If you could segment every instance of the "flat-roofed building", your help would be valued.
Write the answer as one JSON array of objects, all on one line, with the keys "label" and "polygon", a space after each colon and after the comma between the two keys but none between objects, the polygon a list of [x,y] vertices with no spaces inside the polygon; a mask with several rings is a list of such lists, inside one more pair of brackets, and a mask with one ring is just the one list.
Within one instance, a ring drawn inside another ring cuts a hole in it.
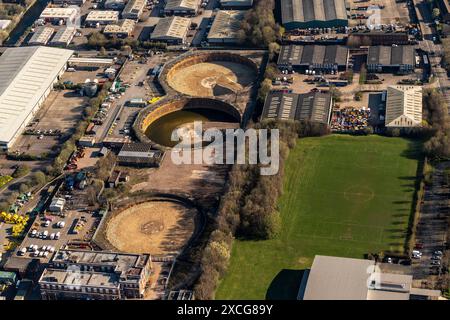
[{"label": "flat-roofed building", "polygon": [[47,44],[54,32],[54,29],[50,27],[38,27],[40,28],[36,28],[34,33],[30,39],[28,43],[28,45],[34,46],[45,45]]},{"label": "flat-roofed building", "polygon": [[68,60],[73,54],[72,50],[47,47],[22,47],[18,48],[8,48],[0,57],[0,149],[10,149],[16,140],[22,133],[26,126],[31,120],[50,92],[53,88],[53,84],[57,82],[66,69]]},{"label": "flat-roofed building", "polygon": [[114,36],[118,37],[123,38],[131,36],[136,24],[135,20],[127,19],[123,19],[117,24],[111,24],[104,27],[103,33],[108,36]]},{"label": "flat-roofed building", "polygon": [[397,85],[395,86],[389,86],[387,90],[385,125],[387,127],[416,127],[422,125],[422,88],[419,86]]},{"label": "flat-roofed building", "polygon": [[195,15],[198,11],[200,3],[200,0],[168,0],[164,8],[164,11],[166,15]]},{"label": "flat-roofed building", "polygon": [[151,273],[152,266],[150,254],[139,254],[98,251],[74,250],[58,250],[49,263],[49,268],[45,269],[39,280],[42,298],[46,300],[73,299],[109,299],[142,298]]},{"label": "flat-roofed building", "polygon": [[413,287],[410,267],[377,262],[373,260],[369,260],[348,258],[316,255],[310,270],[306,270],[302,279],[298,296],[299,300],[407,300],[422,299],[437,300],[440,295],[440,290],[426,290]]},{"label": "flat-roofed building", "polygon": [[397,45],[405,45],[409,43],[409,37],[407,32],[401,31],[396,32],[374,31],[370,31],[362,30],[360,31],[353,32],[349,34],[347,44],[355,44],[354,47],[367,46],[388,45],[390,46],[394,44]]},{"label": "flat-roofed building", "polygon": [[330,93],[310,92],[311,93],[302,94],[275,92],[271,92],[266,98],[262,114],[263,119],[289,120],[308,121],[320,123],[328,125],[331,119],[332,101],[332,97]]},{"label": "flat-roofed building", "polygon": [[59,5],[65,5],[63,4],[72,5],[76,5],[81,7],[86,1],[87,0],[53,0],[53,3]]},{"label": "flat-roofed building", "polygon": [[308,45],[304,46],[300,45],[286,45],[281,47],[279,57],[277,63],[278,67],[284,69],[293,69],[298,71],[313,70],[317,70],[325,72],[336,71],[343,71],[347,69],[348,54],[348,50],[346,47],[337,45],[324,46],[318,45]]},{"label": "flat-roofed building", "polygon": [[281,6],[282,24],[287,30],[293,29],[321,28],[336,27],[348,26],[348,20],[345,0],[281,0]]},{"label": "flat-roofed building", "polygon": [[11,20],[3,19],[1,19],[0,22],[0,30],[4,30],[11,24]]},{"label": "flat-roofed building", "polygon": [[121,15],[123,19],[127,19],[138,20],[141,16],[145,7],[146,3],[146,0],[129,0],[123,10]]},{"label": "flat-roofed building", "polygon": [[191,21],[189,18],[180,17],[178,16],[169,17],[161,18],[155,27],[150,37],[150,40],[155,41],[159,41],[166,42],[170,44],[181,44],[186,42],[186,38],[187,34]]},{"label": "flat-roofed building", "polygon": [[212,24],[211,28],[207,37],[208,42],[215,44],[228,44],[226,43],[234,44],[240,42],[241,40],[238,36],[238,31],[242,29],[241,24],[245,16],[246,11],[220,10],[216,15]]},{"label": "flat-roofed building", "polygon": [[54,197],[51,202],[49,206],[49,210],[52,212],[62,212],[66,203],[66,200],[63,198]]},{"label": "flat-roofed building", "polygon": [[42,300],[63,300],[68,299],[77,300],[79,299],[84,300],[88,299],[101,300],[118,300],[121,298],[120,293],[119,276],[111,273],[74,270],[75,271],[47,268],[45,268],[38,282],[41,294]]},{"label": "flat-roofed building", "polygon": [[220,4],[221,8],[226,9],[240,10],[245,9],[250,9],[253,5],[253,0],[220,0]]},{"label": "flat-roofed building", "polygon": [[56,46],[60,46],[65,47],[69,45],[73,39],[74,36],[76,32],[76,28],[74,27],[63,27],[58,30],[52,39],[49,43],[49,45]]},{"label": "flat-roofed building", "polygon": [[63,20],[66,25],[69,21],[70,22],[74,23],[78,12],[76,8],[62,8],[46,7],[42,12],[40,16],[40,19],[42,19],[48,22],[54,23]]},{"label": "flat-roofed building", "polygon": [[149,167],[159,166],[163,156],[163,152],[159,150],[155,150],[150,143],[124,143],[118,155],[117,161],[121,165],[126,166]]},{"label": "flat-roofed building", "polygon": [[415,51],[413,46],[373,46],[369,48],[367,60],[367,69],[371,72],[383,72],[405,74],[414,72],[415,60]]},{"label": "flat-roofed building", "polygon": [[104,8],[107,10],[123,10],[126,4],[126,1],[124,0],[106,0],[104,3]]},{"label": "flat-roofed building", "polygon": [[94,27],[98,24],[103,25],[113,24],[118,22],[119,18],[119,13],[118,11],[106,10],[94,10],[89,12],[86,18],[85,23],[86,25]]}]

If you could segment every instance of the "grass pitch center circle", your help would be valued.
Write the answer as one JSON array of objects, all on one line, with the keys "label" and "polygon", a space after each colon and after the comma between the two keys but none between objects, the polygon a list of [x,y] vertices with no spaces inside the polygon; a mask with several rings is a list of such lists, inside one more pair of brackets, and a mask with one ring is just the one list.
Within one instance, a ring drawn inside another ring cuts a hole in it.
[{"label": "grass pitch center circle", "polygon": [[351,186],[344,191],[344,198],[349,201],[367,202],[373,199],[375,195],[374,191],[370,188],[365,186]]}]

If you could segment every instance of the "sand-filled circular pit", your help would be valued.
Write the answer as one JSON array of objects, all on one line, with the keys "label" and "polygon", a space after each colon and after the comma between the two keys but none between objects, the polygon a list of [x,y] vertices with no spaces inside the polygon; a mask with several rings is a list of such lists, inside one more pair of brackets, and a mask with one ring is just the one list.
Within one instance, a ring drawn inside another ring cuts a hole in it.
[{"label": "sand-filled circular pit", "polygon": [[255,81],[257,73],[257,67],[252,61],[239,55],[221,52],[215,52],[213,53],[203,53],[190,56],[169,66],[165,80],[170,87],[177,91],[191,96],[204,97],[211,97],[218,96],[240,92],[250,85]]},{"label": "sand-filled circular pit", "polygon": [[167,254],[174,253],[180,251],[192,235],[195,228],[195,217],[198,211],[194,208],[190,208],[179,203],[170,201],[150,201],[133,206],[122,211],[113,216],[108,223],[106,230],[106,238],[116,249],[120,251],[136,253]]}]

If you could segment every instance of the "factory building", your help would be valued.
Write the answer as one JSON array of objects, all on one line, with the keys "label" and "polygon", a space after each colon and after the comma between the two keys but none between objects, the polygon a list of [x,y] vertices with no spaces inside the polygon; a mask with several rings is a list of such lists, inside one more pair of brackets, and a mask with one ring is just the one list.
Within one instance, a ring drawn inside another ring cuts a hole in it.
[{"label": "factory building", "polygon": [[55,254],[49,264],[49,267],[45,269],[38,282],[43,300],[81,299],[114,300],[130,298],[143,298],[146,285],[148,284],[152,267],[150,254],[139,254],[98,251],[72,250],[59,250]]},{"label": "factory building", "polygon": [[368,72],[380,72],[405,74],[414,72],[415,60],[415,52],[413,46],[373,46],[368,49],[367,66]]},{"label": "factory building", "polygon": [[345,0],[281,0],[281,5],[282,25],[288,30],[297,29],[320,28],[343,27],[348,25],[348,20]]},{"label": "factory building", "polygon": [[302,72],[306,70],[314,70],[327,73],[333,71],[345,71],[347,68],[348,54],[348,50],[345,46],[332,45],[328,46],[314,45],[308,45],[304,46],[300,45],[287,45],[281,47],[279,57],[277,63],[278,67],[282,69],[296,70]]},{"label": "factory building", "polygon": [[164,9],[164,13],[167,15],[196,15],[198,11],[200,3],[200,0],[168,0]]},{"label": "factory building", "polygon": [[119,164],[123,166],[149,167],[159,166],[160,161],[162,160],[163,154],[160,150],[155,150],[150,143],[125,143],[122,147],[118,155],[117,159]]},{"label": "factory building", "polygon": [[60,28],[56,33],[52,40],[49,43],[49,45],[56,46],[67,47],[71,42],[76,32],[76,28],[74,27],[67,27],[63,28]]},{"label": "factory building", "polygon": [[250,9],[253,5],[253,0],[220,0],[220,4],[221,8],[229,10],[239,10]]},{"label": "factory building", "polygon": [[40,27],[35,29],[35,31],[33,35],[30,39],[28,43],[28,45],[33,46],[46,45],[50,39],[54,32],[54,29],[50,27]]},{"label": "factory building", "polygon": [[306,269],[303,273],[297,299],[302,300],[409,300],[438,300],[441,294],[440,290],[433,290],[418,288],[413,285],[414,284],[411,267],[398,264],[382,263],[375,260],[369,260],[339,257],[315,255],[311,269]]},{"label": "factory building", "polygon": [[124,8],[121,15],[123,19],[127,19],[138,20],[141,16],[145,7],[146,3],[146,0],[129,0],[125,7]]},{"label": "factory building", "polygon": [[207,38],[208,42],[212,44],[234,44],[239,42],[238,31],[241,30],[241,23],[245,16],[246,11],[222,10],[216,14]]},{"label": "factory building", "polygon": [[104,8],[107,10],[123,10],[125,6],[126,2],[125,0],[106,0],[104,3]]},{"label": "factory building", "polygon": [[191,21],[189,18],[180,17],[176,16],[161,18],[155,27],[150,37],[150,41],[159,41],[166,42],[170,44],[181,44],[186,42],[186,38],[187,34]]},{"label": "factory building", "polygon": [[1,19],[0,22],[0,30],[4,30],[11,24],[11,20],[3,19]]},{"label": "factory building", "polygon": [[74,52],[71,50],[47,47],[21,47],[19,48],[8,48],[0,57],[0,148],[6,150],[10,149],[16,140],[22,133],[25,128],[44,101],[52,89],[53,85],[66,70],[67,62]]},{"label": "factory building", "polygon": [[86,18],[85,23],[87,26],[94,27],[98,24],[101,25],[105,25],[117,23],[119,19],[119,12],[115,11],[110,11],[112,10],[106,11],[95,10],[89,12]]},{"label": "factory building", "polygon": [[368,32],[362,31],[357,31],[350,34],[348,38],[348,43],[355,43],[354,47],[367,46],[390,45],[405,45],[409,43],[408,33],[404,32],[395,32],[373,31]]},{"label": "factory building", "polygon": [[81,7],[86,1],[87,0],[53,0],[53,3],[59,5],[65,5],[63,4],[72,5],[76,5]]},{"label": "factory building", "polygon": [[387,92],[386,108],[385,127],[414,127],[422,125],[422,88],[419,86],[403,86],[397,85],[395,86],[389,86]]},{"label": "factory building", "polygon": [[135,21],[130,19],[123,19],[117,24],[111,24],[106,26],[103,31],[104,35],[112,37],[113,36],[121,38],[125,38],[131,36],[135,26]]},{"label": "factory building", "polygon": [[58,8],[46,7],[42,12],[40,16],[40,19],[44,20],[46,22],[54,23],[58,23],[62,21],[66,24],[70,23],[74,23],[76,18],[77,18],[77,12],[78,12],[76,8]]},{"label": "factory building", "polygon": [[332,103],[332,98],[330,93],[310,92],[311,93],[302,94],[275,92],[271,92],[266,98],[262,114],[263,119],[293,120],[304,121],[308,121],[320,123],[328,125],[331,119]]}]

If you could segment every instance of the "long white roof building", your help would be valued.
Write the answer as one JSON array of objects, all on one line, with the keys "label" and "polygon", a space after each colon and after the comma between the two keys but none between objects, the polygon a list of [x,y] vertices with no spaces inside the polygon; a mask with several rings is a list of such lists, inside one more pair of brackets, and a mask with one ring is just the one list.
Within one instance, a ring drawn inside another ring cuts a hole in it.
[{"label": "long white roof building", "polygon": [[18,48],[8,48],[0,57],[0,148],[5,149],[10,148],[22,132],[35,113],[42,104],[52,88],[53,84],[66,69],[67,62],[73,53],[71,50],[47,47],[22,47]]},{"label": "long white roof building", "polygon": [[397,85],[395,86],[389,86],[387,92],[386,112],[385,123],[386,127],[411,127],[420,126],[422,122],[422,88],[419,86]]}]

